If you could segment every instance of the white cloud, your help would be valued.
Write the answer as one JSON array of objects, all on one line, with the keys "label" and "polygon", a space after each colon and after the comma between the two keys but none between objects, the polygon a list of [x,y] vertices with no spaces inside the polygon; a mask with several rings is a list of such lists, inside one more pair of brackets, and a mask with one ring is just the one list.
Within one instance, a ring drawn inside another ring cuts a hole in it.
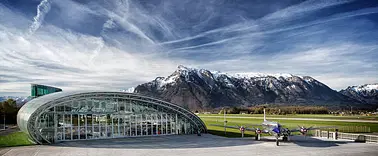
[{"label": "white cloud", "polygon": [[[168,0],[149,11],[139,3],[129,1],[104,1],[100,3],[93,2],[86,4],[70,1],[52,1],[44,0],[36,7],[37,13],[34,19],[28,19],[21,13],[0,4],[0,36],[0,94],[7,95],[13,95],[18,94],[29,95],[29,83],[39,83],[60,87],[65,90],[88,89],[116,90],[134,87],[138,84],[150,81],[158,76],[166,76],[172,73],[179,64],[212,70],[217,70],[229,73],[247,72],[270,73],[288,73],[311,76],[336,89],[342,89],[349,85],[355,85],[377,81],[378,74],[377,68],[378,64],[371,56],[377,56],[378,45],[371,42],[358,42],[368,35],[374,36],[378,34],[374,28],[375,24],[367,19],[350,19],[355,17],[377,13],[376,8],[359,9],[349,12],[339,13],[306,22],[292,22],[302,18],[297,14],[306,15],[333,6],[347,3],[350,1],[307,1],[272,13],[257,19],[250,19],[243,17],[242,21],[232,20],[234,23],[227,23],[211,29],[202,31],[213,20],[223,16],[230,18],[237,14],[223,14],[214,4],[196,13],[196,7],[204,7],[202,3],[188,8],[193,9],[190,13],[210,15],[206,17],[198,16],[200,20],[194,24],[190,30],[181,31],[183,21],[186,17],[173,11],[177,6]],[[50,13],[58,16],[50,22],[43,18],[51,6]],[[58,8],[56,13],[54,7]]]},{"label": "white cloud", "polygon": [[[185,61],[175,60],[164,58],[156,53],[143,54],[133,50],[121,49],[107,45],[103,41],[101,37],[96,37],[89,35],[76,33],[47,24],[31,37],[24,36],[21,29],[15,28],[11,28],[4,25],[0,24],[0,32],[1,36],[0,45],[0,56],[1,60],[0,69],[0,75],[4,75],[0,80],[7,82],[1,84],[1,94],[7,95],[8,94],[29,94],[30,83],[38,83],[51,85],[63,88],[64,90],[83,89],[106,89],[114,90],[131,87],[141,83],[149,81],[162,74],[169,74],[177,67],[176,63],[180,62],[185,63]],[[24,78],[23,82],[19,82],[18,78]]]},{"label": "white cloud", "polygon": [[[339,90],[351,85],[357,85],[363,83],[376,83],[378,75],[376,68],[378,66],[378,62],[366,61],[358,57],[361,57],[369,56],[375,52],[368,50],[378,48],[378,45],[358,45],[350,44],[342,45],[336,44],[338,45],[326,46],[319,46],[313,49],[305,51],[295,50],[297,52],[290,53],[286,53],[275,56],[264,55],[249,57],[241,57],[233,59],[210,62],[203,65],[204,68],[213,69],[231,73],[245,72],[247,71],[251,72],[270,73],[289,73],[302,76],[311,76],[328,85],[332,88]],[[364,54],[361,56],[360,53]]]},{"label": "white cloud", "polygon": [[302,16],[307,13],[320,10],[329,7],[343,4],[348,3],[355,1],[356,0],[308,0],[296,5],[291,6],[287,8],[283,9],[263,17],[263,19],[268,20],[276,20],[287,19],[291,19],[296,16]]},{"label": "white cloud", "polygon": [[29,29],[29,35],[32,35],[41,25],[43,21],[45,16],[50,10],[51,6],[51,2],[48,0],[42,0],[38,6],[37,7],[37,14],[34,18],[34,20],[32,24]]}]

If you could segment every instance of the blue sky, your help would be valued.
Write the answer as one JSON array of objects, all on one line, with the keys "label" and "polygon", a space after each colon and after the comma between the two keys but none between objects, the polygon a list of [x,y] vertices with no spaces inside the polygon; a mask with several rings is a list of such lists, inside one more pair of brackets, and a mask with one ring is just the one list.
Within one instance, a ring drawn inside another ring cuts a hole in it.
[{"label": "blue sky", "polygon": [[378,2],[374,0],[316,0],[312,1],[292,0],[164,0],[98,0],[0,0],[0,95],[29,95],[30,83],[38,83],[60,87],[64,90],[87,89],[116,90],[129,88],[152,80],[158,76],[168,76],[181,64],[186,66],[232,73],[248,72],[269,73],[289,73],[302,76],[306,75],[311,76],[336,90],[346,88],[347,86],[378,82]]}]

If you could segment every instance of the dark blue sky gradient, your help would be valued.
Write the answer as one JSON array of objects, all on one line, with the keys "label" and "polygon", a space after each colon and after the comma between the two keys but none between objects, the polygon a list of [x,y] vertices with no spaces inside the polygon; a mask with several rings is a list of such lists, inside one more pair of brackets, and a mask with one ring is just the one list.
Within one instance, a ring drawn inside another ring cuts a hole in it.
[{"label": "dark blue sky gradient", "polygon": [[[158,76],[168,76],[180,63],[192,67],[223,71],[230,73],[241,72],[286,73],[311,76],[337,90],[353,85],[369,83],[377,83],[378,71],[378,0],[315,0],[311,1],[295,0],[127,0],[63,0],[2,0],[0,3],[0,26],[0,47],[0,54],[6,63],[0,66],[5,72],[0,72],[1,83],[0,94],[27,94],[27,83],[44,83],[70,89],[81,87],[88,89],[119,89],[131,87],[153,79]],[[38,7],[46,6],[51,8],[36,20]],[[31,74],[29,78],[20,78],[24,74]],[[53,75],[64,74],[62,79]],[[12,66],[15,61],[21,63]],[[112,83],[106,82],[113,79]]]}]

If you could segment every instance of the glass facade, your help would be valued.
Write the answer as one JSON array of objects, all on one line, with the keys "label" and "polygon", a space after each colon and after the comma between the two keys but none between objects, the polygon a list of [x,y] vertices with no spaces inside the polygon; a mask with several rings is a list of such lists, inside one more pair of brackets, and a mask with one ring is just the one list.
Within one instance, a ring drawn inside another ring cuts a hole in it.
[{"label": "glass facade", "polygon": [[[93,92],[89,93],[74,94],[70,96],[65,96],[51,100],[46,100],[47,104],[42,105],[31,114],[33,120],[28,119],[25,127],[22,126],[23,122],[23,113],[27,108],[20,110],[19,119],[19,124],[21,129],[27,130],[32,139],[39,143],[50,143],[63,141],[97,139],[127,137],[184,134],[195,134],[201,132],[206,132],[206,128],[201,120],[192,113],[176,105],[155,99],[128,93],[122,93]],[[36,99],[45,98],[50,99],[49,94]]]},{"label": "glass facade", "polygon": [[52,93],[58,92],[62,91],[62,89],[49,86],[35,84],[31,84],[31,97],[34,98],[45,95]]}]

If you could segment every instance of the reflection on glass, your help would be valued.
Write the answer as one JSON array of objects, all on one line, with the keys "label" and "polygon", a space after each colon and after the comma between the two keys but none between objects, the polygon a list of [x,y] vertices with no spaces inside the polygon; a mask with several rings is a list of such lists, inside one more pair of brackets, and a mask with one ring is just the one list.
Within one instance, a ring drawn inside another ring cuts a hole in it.
[{"label": "reflection on glass", "polygon": [[196,133],[194,125],[185,118],[175,113],[170,112],[156,105],[123,99],[103,100],[92,98],[93,99],[66,102],[48,109],[49,111],[42,113],[39,118],[38,126],[42,137],[53,142],[55,141],[78,140],[108,138],[139,136],[161,135],[182,134],[189,134]]}]

